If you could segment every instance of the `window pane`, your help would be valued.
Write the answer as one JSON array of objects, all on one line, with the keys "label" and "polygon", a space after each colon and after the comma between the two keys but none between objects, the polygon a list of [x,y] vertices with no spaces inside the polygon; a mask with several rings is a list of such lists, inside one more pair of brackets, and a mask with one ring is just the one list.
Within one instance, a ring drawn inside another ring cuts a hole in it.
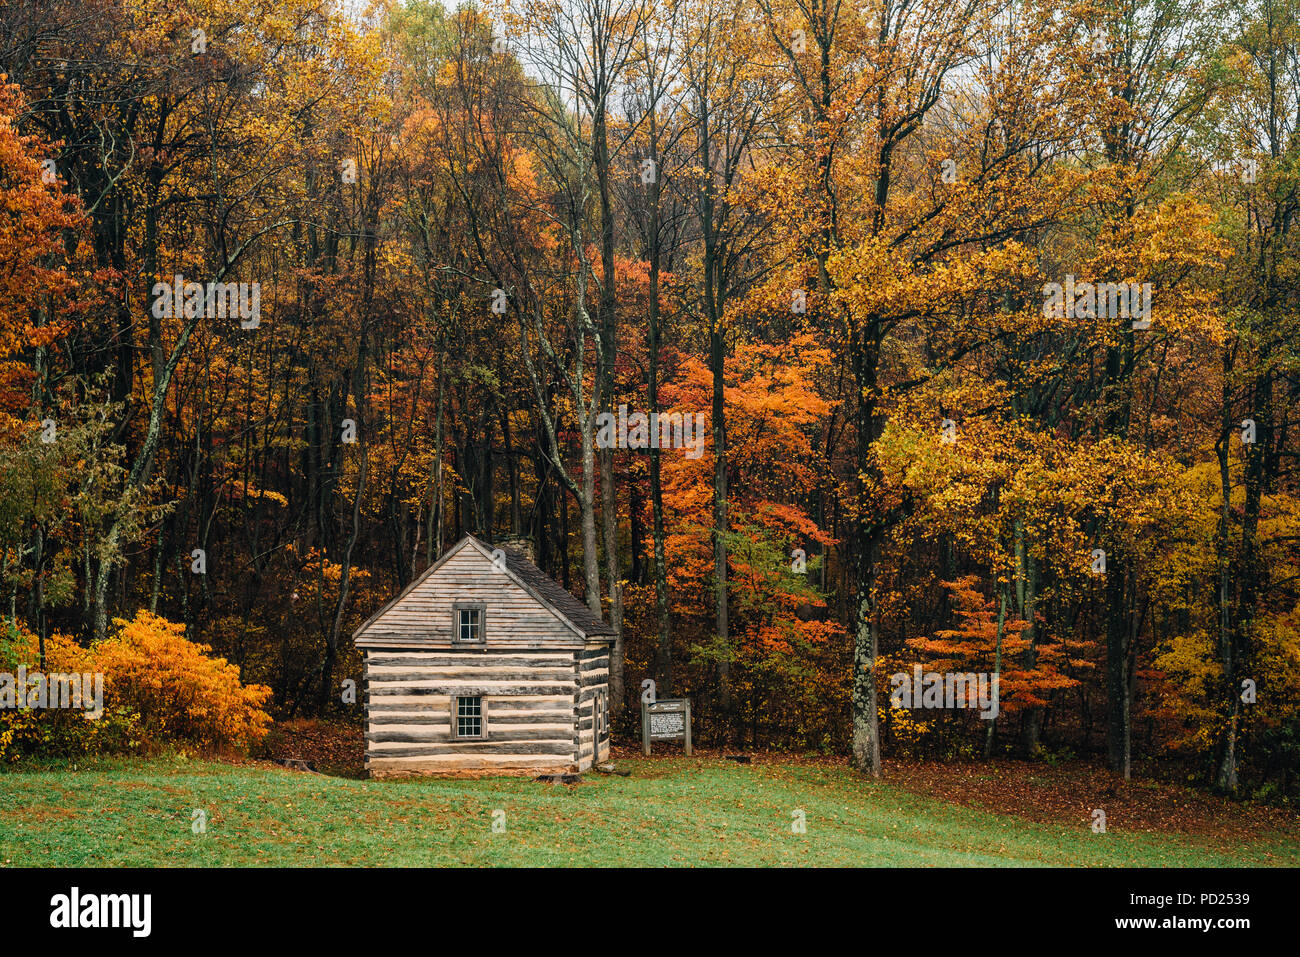
[{"label": "window pane", "polygon": [[458,640],[462,642],[478,642],[482,640],[481,619],[481,609],[457,609]]},{"label": "window pane", "polygon": [[483,732],[482,727],[482,702],[480,697],[459,697],[457,701],[457,737],[481,737]]}]

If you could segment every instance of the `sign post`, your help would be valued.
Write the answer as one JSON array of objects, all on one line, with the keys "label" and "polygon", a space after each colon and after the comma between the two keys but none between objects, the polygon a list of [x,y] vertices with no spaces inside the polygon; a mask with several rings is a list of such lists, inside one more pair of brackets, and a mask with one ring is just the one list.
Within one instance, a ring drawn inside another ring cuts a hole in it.
[{"label": "sign post", "polygon": [[642,735],[643,753],[648,757],[651,753],[651,745],[653,741],[665,741],[680,740],[684,742],[686,756],[692,756],[691,704],[689,699],[663,699],[642,704],[643,731]]}]

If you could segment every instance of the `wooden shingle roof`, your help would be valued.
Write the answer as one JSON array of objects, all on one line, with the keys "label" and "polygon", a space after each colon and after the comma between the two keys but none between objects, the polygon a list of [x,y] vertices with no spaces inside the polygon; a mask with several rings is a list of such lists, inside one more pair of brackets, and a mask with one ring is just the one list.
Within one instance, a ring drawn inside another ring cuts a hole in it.
[{"label": "wooden shingle roof", "polygon": [[[534,596],[561,614],[580,629],[589,637],[615,635],[613,628],[591,610],[584,602],[580,601],[540,569],[524,555],[512,548],[501,546],[507,567]],[[474,538],[475,542],[490,553],[493,548]]]}]

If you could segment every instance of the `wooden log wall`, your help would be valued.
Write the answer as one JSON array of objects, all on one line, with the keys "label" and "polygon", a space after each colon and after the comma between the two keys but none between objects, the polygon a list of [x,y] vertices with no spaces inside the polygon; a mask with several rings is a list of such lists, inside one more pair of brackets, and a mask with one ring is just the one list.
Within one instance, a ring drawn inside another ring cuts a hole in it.
[{"label": "wooden log wall", "polygon": [[[574,702],[582,690],[575,652],[421,651],[367,648],[365,658],[367,715],[366,768],[374,776],[405,772],[421,773],[495,769],[576,770],[575,743],[576,728]],[[455,697],[482,696],[485,739],[457,739],[452,724]]]},{"label": "wooden log wall", "polygon": [[592,643],[577,654],[578,668],[578,686],[575,693],[574,708],[577,718],[577,734],[575,738],[575,745],[579,770],[587,770],[594,764],[609,758],[608,718],[605,731],[598,731],[595,706],[598,695],[603,694],[608,709],[609,647],[607,643]]}]

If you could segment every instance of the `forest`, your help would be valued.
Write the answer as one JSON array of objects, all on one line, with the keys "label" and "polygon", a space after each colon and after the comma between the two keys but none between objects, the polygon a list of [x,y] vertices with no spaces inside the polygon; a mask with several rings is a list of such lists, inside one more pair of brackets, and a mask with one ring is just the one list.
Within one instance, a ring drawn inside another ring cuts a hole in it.
[{"label": "forest", "polygon": [[[488,0],[451,7],[429,0],[7,0],[0,8],[0,566],[1,664],[21,647],[141,673],[164,653],[270,717],[361,720],[343,690],[362,676],[351,632],[467,533],[489,543],[527,540],[538,565],[614,628],[609,680],[616,738],[638,741],[643,682],[692,701],[699,746],[828,754],[876,776],[888,757],[1101,759],[1117,777],[1162,772],[1226,793],[1284,800],[1300,794],[1300,356],[1300,0]],[[997,716],[891,702],[892,677],[921,671],[994,674],[1001,690]],[[55,749],[53,733],[0,714],[0,746]],[[245,714],[223,736],[257,738],[262,722]],[[180,635],[225,660],[185,658]]]}]

